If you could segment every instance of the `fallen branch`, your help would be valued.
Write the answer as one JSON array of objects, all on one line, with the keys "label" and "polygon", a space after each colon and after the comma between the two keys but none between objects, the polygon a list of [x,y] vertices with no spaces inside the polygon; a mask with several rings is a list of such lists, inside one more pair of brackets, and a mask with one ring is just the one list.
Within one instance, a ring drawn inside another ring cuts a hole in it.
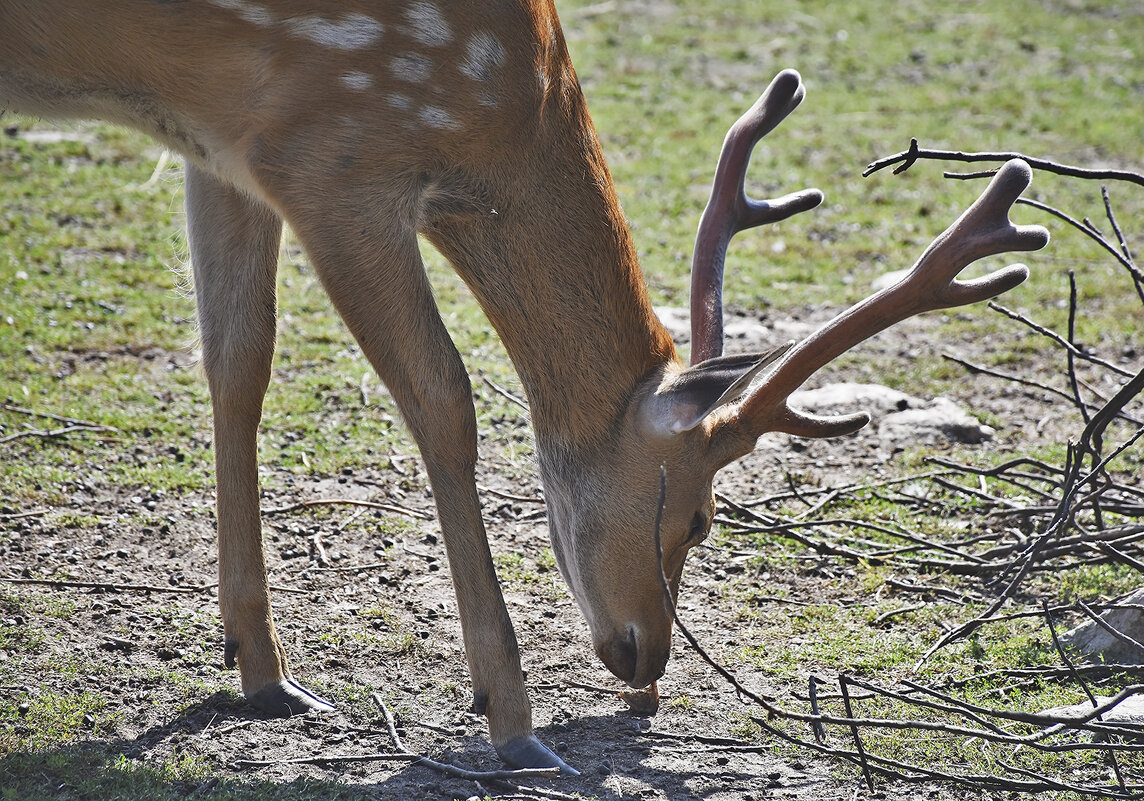
[{"label": "fallen branch", "polygon": [[189,587],[148,585],[144,584],[125,584],[106,582],[0,577],[0,581],[11,584],[37,585],[61,588],[93,589],[116,592],[146,592],[184,594],[194,594],[211,590],[217,587],[217,582]]},{"label": "fallen branch", "polygon": [[71,433],[84,432],[102,432],[109,429],[102,426],[80,425],[68,425],[63,427],[49,430],[39,429],[29,429],[5,436],[0,438],[0,444],[5,444],[22,438],[35,437],[46,439],[62,438]]},{"label": "fallen branch", "polygon": [[[217,582],[187,587],[138,584],[126,584],[107,582],[4,577],[0,577],[0,582],[15,584],[37,585],[61,588],[93,589],[114,592],[144,592],[186,594],[195,594],[213,590],[219,586]],[[310,591],[302,589],[271,585],[270,589],[275,592],[303,594]]]},{"label": "fallen branch", "polygon": [[482,485],[478,485],[478,491],[503,499],[521,503],[538,504],[545,504],[544,498],[540,495],[532,496],[521,496],[505,492],[489,487]]},{"label": "fallen branch", "polygon": [[986,375],[1026,386],[1058,396],[1070,402],[1074,401],[1073,397],[1066,392],[1036,381],[1013,374],[1000,371],[974,363],[951,354],[943,353],[942,358],[964,367],[969,373]]},{"label": "fallen branch", "polygon": [[880,625],[897,616],[927,608],[925,604],[918,604],[889,610],[877,616],[870,624],[876,626]]},{"label": "fallen branch", "polygon": [[335,754],[306,757],[272,759],[266,760],[240,759],[231,763],[234,768],[250,767],[267,767],[296,764],[316,764],[320,765],[342,763],[389,761],[414,762],[420,757],[414,754],[392,753],[372,753],[368,754]]},{"label": "fallen branch", "polygon": [[397,729],[395,720],[390,710],[378,693],[374,692],[370,698],[383,714],[387,730],[398,753],[393,756],[399,756],[416,765],[424,766],[453,777],[473,781],[502,781],[526,778],[555,778],[560,774],[559,768],[534,768],[487,771],[477,771],[458,767],[448,763],[443,763],[409,751],[405,746]]},{"label": "fallen branch", "polygon": [[312,499],[297,502],[286,506],[266,508],[262,510],[263,516],[287,513],[299,509],[327,505],[345,505],[356,506],[399,514],[422,520],[433,520],[433,515],[425,512],[396,504],[375,502],[353,499]]},{"label": "fallen branch", "polygon": [[19,414],[47,419],[71,425],[78,425],[110,431],[120,431],[116,428],[86,420],[33,410],[8,403],[0,403],[0,409]]},{"label": "fallen branch", "polygon": [[987,305],[991,309],[1029,328],[1040,335],[1056,343],[1072,357],[1078,358],[1100,366],[1125,378],[1132,378],[1133,372],[1083,350],[1079,348],[1066,338],[1056,332],[1037,323],[1025,315],[1015,311],[995,301],[989,301]]},{"label": "fallen branch", "polygon": [[482,381],[497,394],[524,410],[527,414],[531,412],[526,401],[520,398],[505,388],[497,384],[485,376]]},{"label": "fallen branch", "polygon": [[47,509],[36,510],[14,513],[0,513],[0,520],[4,520],[7,521],[42,516],[50,513],[53,510]]}]

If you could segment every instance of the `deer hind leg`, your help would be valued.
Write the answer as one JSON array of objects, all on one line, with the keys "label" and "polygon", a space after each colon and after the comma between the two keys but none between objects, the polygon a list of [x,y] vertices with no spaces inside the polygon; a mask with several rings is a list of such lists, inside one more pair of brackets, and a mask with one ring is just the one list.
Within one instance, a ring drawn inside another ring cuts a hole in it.
[{"label": "deer hind leg", "polygon": [[477,710],[487,714],[491,740],[504,760],[516,766],[551,767],[572,770],[532,735],[530,706],[523,679],[514,631],[500,590],[484,528],[474,473],[477,455],[476,420],[468,374],[439,316],[424,270],[412,228],[395,221],[383,240],[374,231],[337,227],[335,214],[318,219],[311,215],[292,224],[310,254],[331,299],[396,402],[421,452],[434,494],[452,576]]},{"label": "deer hind leg", "polygon": [[253,705],[271,714],[282,716],[333,707],[290,680],[285,653],[274,629],[262,540],[257,480],[257,431],[270,374],[276,327],[275,277],[282,224],[277,214],[264,204],[190,164],[186,169],[186,208],[204,365],[213,404],[219,559],[219,599],[224,628],[226,665],[232,668],[237,660],[244,694]]}]

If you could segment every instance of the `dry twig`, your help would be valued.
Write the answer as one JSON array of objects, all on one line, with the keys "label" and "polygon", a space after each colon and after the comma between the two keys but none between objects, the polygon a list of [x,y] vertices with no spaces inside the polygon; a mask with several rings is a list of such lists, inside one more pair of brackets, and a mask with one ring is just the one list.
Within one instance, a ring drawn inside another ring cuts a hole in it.
[{"label": "dry twig", "polygon": [[425,766],[451,777],[474,781],[487,781],[494,782],[530,778],[553,778],[559,775],[559,768],[534,768],[486,771],[476,771],[437,761],[410,751],[406,748],[397,728],[394,716],[377,692],[371,694],[371,699],[382,713],[390,737],[397,752],[393,757],[400,757],[416,765]]},{"label": "dry twig", "polygon": [[346,505],[355,506],[398,514],[421,520],[433,520],[433,515],[422,511],[391,503],[380,503],[354,499],[310,499],[279,507],[266,508],[262,510],[263,516],[273,515],[286,513],[300,509],[328,505]]},{"label": "dry twig", "polygon": [[[1087,179],[1124,181],[1144,186],[1144,175],[1130,171],[1114,170],[1096,170],[1061,164],[1047,160],[1031,157],[1015,152],[972,152],[926,149],[919,148],[917,139],[913,138],[907,150],[875,161],[869,164],[863,173],[864,178],[893,164],[899,165],[893,171],[895,175],[905,172],[919,160],[925,159],[970,162],[1004,162],[1014,159],[1021,159],[1033,168],[1064,176]],[[978,178],[993,173],[974,174]]]}]

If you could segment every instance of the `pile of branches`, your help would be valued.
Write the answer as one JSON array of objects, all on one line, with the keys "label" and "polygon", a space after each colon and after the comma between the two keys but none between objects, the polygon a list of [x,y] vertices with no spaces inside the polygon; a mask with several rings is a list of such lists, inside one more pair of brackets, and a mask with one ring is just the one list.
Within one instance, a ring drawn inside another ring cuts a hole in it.
[{"label": "pile of branches", "polygon": [[[724,525],[734,532],[778,535],[823,555],[864,564],[884,564],[922,574],[962,577],[948,585],[895,581],[892,587],[983,609],[944,633],[922,657],[919,668],[942,648],[968,640],[983,628],[1023,618],[1041,619],[1060,662],[935,680],[928,685],[905,680],[890,686],[843,674],[828,682],[811,676],[805,696],[780,700],[754,694],[706,654],[677,617],[678,625],[696,650],[764,714],[751,715],[757,725],[776,737],[856,764],[873,791],[875,775],[910,781],[946,781],[979,790],[1031,792],[1057,790],[1115,798],[1144,798],[1144,711],[1127,723],[1121,713],[1144,688],[1144,645],[1108,621],[1110,610],[1135,610],[1144,621],[1144,602],[1119,598],[1106,602],[1060,601],[1030,587],[1030,578],[1097,564],[1139,574],[1144,588],[1144,492],[1137,469],[1126,463],[1144,436],[1144,370],[1099,355],[1076,342],[1077,281],[1069,272],[1068,329],[1063,335],[994,302],[992,308],[1041,335],[1064,354],[1059,388],[948,356],[968,370],[1027,385],[1061,399],[1059,417],[1074,413],[1077,431],[1066,444],[1063,464],[1023,456],[990,468],[932,458],[929,471],[900,479],[827,489],[795,490],[741,505],[723,498]],[[827,517],[824,511],[841,501],[873,495],[930,515],[975,518],[971,533],[956,541],[941,541],[892,522]],[[1035,169],[1086,179],[1127,181],[1144,187],[1144,175],[1117,171],[1090,171],[1011,153],[967,153],[919,149],[915,139],[908,150],[869,165],[866,175],[893,164],[900,173],[922,159],[998,162],[1021,157]],[[1065,617],[1091,620],[1134,652],[1133,664],[1077,664],[1058,636],[1058,623]],[[1088,219],[1078,220],[1037,200],[1018,200],[1068,223],[1116,260],[1144,309],[1144,281],[1102,186],[1109,237]],[[996,693],[998,682],[1016,689],[1054,681],[1082,693],[1088,704],[1029,713],[979,701],[982,687]],[[775,512],[794,494],[810,506],[795,519]],[[926,740],[943,744],[942,759],[924,759]],[[1110,697],[1097,696],[1093,685],[1110,682],[1121,689]],[[945,174],[951,179],[992,175],[988,172]],[[877,621],[919,608],[913,606],[885,613]]]}]

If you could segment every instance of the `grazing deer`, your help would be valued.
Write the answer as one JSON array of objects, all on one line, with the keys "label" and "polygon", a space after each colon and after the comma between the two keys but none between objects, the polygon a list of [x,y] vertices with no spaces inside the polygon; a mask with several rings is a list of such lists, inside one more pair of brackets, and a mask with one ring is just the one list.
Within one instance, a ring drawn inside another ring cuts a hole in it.
[{"label": "grazing deer", "polygon": [[[595,651],[613,673],[634,688],[644,687],[664,673],[672,627],[660,584],[660,570],[677,593],[685,556],[708,533],[714,512],[714,472],[750,452],[765,431],[825,438],[854,432],[869,419],[863,414],[821,419],[789,407],[786,398],[823,364],[885,327],[914,314],[988,299],[1022,282],[1027,270],[1018,264],[970,282],[954,280],[963,266],[984,256],[1045,246],[1044,228],[1012,226],[1007,211],[1031,178],[1021,162],[1006,163],[978,201],[927,249],[908,278],[848,310],[800,343],[761,354],[722,356],[722,275],[725,250],[735,232],[815,207],[823,196],[811,189],[766,202],[748,200],[742,186],[752,147],[800,103],[804,93],[798,73],[784,71],[728,134],[699,232],[693,268],[691,365],[680,365],[671,338],[652,310],[637,258],[550,0],[105,0],[4,0],[0,5],[0,107],[50,117],[98,117],[144,130],[186,157],[186,207],[203,357],[214,412],[220,601],[227,666],[238,665],[246,699],[267,713],[294,714],[329,706],[293,680],[271,615],[258,502],[256,434],[270,376],[276,324],[275,271],[283,220],[293,227],[337,309],[397,403],[427,465],[454,582],[476,707],[487,715],[492,742],[506,763],[568,767],[535,738],[515,637],[495,574],[474,482],[477,433],[468,377],[437,312],[418,252],[418,231],[446,256],[476,296],[514,361],[529,400],[555,558],[590,627]],[[666,472],[659,562],[654,539],[662,465]]]}]

